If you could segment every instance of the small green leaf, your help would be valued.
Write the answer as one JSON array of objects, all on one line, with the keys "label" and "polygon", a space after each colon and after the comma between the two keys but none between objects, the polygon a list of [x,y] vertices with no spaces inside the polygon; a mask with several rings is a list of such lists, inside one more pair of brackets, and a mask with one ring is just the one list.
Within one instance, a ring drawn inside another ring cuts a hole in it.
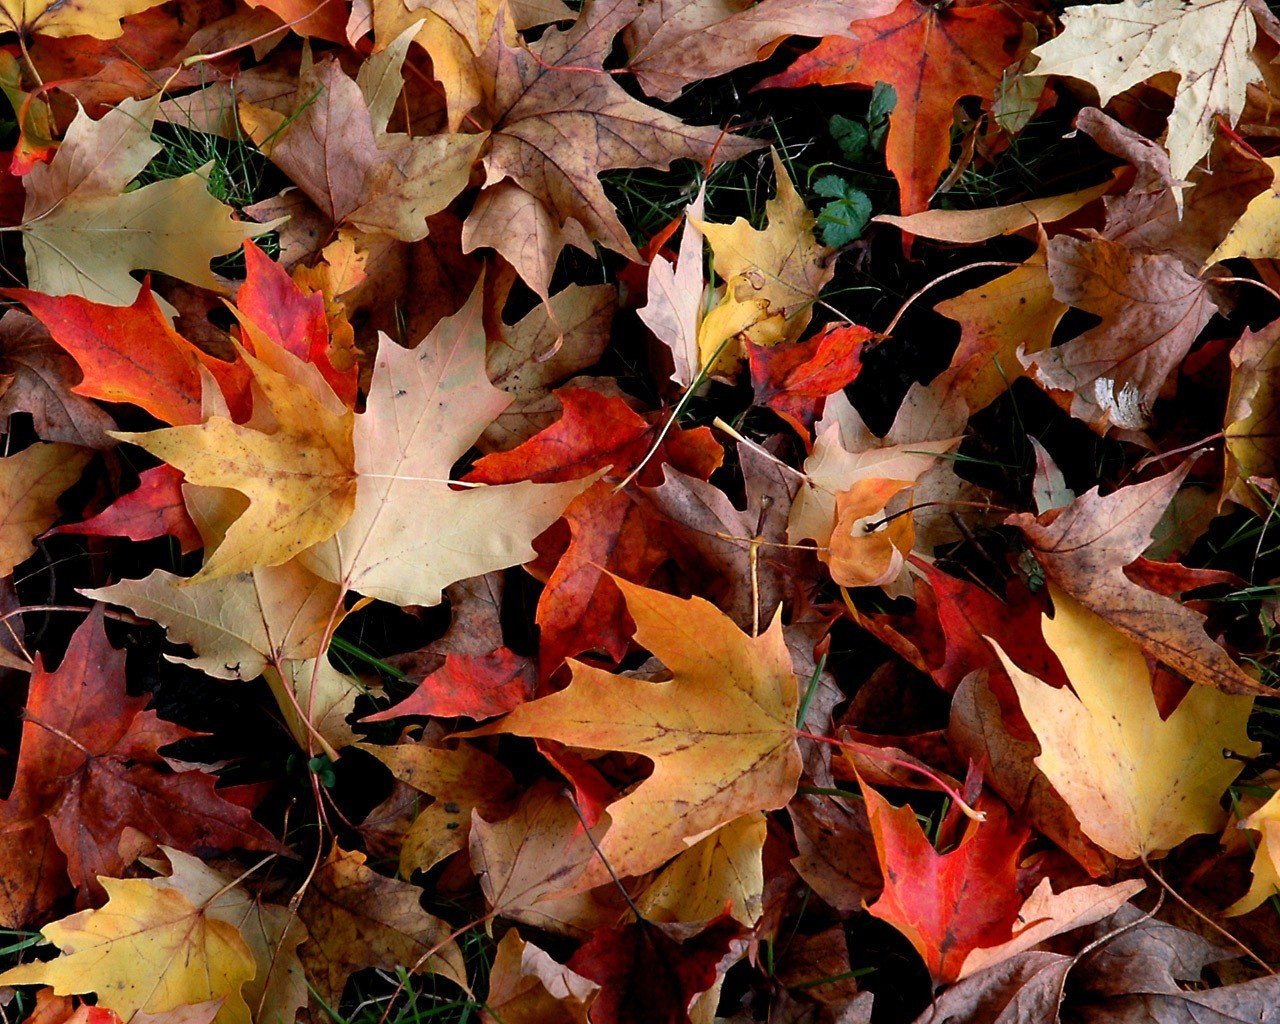
[{"label": "small green leaf", "polygon": [[889,125],[888,117],[896,105],[896,92],[892,85],[882,82],[877,82],[873,89],[869,104],[867,121],[869,128],[868,133],[870,146],[878,151],[882,149]]},{"label": "small green leaf", "polygon": [[861,122],[839,115],[834,115],[829,121],[829,130],[832,137],[839,147],[844,157],[851,162],[858,163],[866,157],[870,148],[870,138],[867,127]]},{"label": "small green leaf", "polygon": [[823,243],[831,247],[840,247],[860,238],[865,230],[872,213],[872,203],[865,193],[838,175],[829,175],[821,178],[813,185],[816,194],[835,200],[826,205],[817,216],[817,224],[821,230]]}]

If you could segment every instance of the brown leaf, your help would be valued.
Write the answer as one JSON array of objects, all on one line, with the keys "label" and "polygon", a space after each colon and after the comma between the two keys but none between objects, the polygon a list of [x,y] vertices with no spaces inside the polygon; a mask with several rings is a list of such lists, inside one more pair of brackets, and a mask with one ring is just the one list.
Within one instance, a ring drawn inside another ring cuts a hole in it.
[{"label": "brown leaf", "polygon": [[1022,512],[1005,520],[1022,531],[1049,579],[1090,610],[1142,646],[1147,653],[1197,682],[1231,693],[1271,694],[1271,690],[1252,679],[1205,632],[1204,617],[1183,603],[1139,586],[1126,576],[1124,569],[1137,559],[1150,542],[1153,530],[1191,468],[1189,463],[1164,476],[1118,489],[1104,498],[1096,487],[1063,508],[1038,518]]},{"label": "brown leaf", "polygon": [[116,423],[95,403],[74,393],[72,389],[82,376],[75,360],[54,342],[47,329],[30,315],[10,309],[0,321],[0,417],[8,417],[20,412],[31,414],[35,431],[44,440],[57,441],[93,448],[105,448],[114,443],[105,435]]},{"label": "brown leaf", "polygon": [[1152,406],[1216,309],[1204,282],[1190,273],[1182,262],[1173,256],[1138,254],[1124,245],[1101,238],[1086,239],[1058,236],[1049,243],[1049,273],[1057,300],[1100,317],[1102,323],[1068,342],[1026,358],[1023,364],[1033,369],[1038,382],[1048,389],[1064,392],[1072,414],[1102,433],[1112,426],[1135,432],[1149,426]]},{"label": "brown leaf", "polygon": [[572,29],[550,29],[536,42],[514,49],[497,29],[479,59],[491,83],[483,106],[491,127],[490,148],[483,158],[487,185],[468,220],[462,241],[467,252],[486,245],[499,251],[542,298],[547,298],[555,261],[566,244],[589,251],[594,241],[635,261],[640,258],[597,178],[608,169],[667,166],[680,156],[714,162],[736,158],[758,147],[755,142],[724,136],[720,129],[692,127],[629,96],[602,66],[615,36],[641,12],[640,0],[588,0]]},{"label": "brown leaf", "polygon": [[299,950],[307,976],[320,998],[331,1006],[337,1006],[349,975],[370,966],[390,970],[401,967],[413,971],[430,970],[466,989],[466,973],[460,949],[449,937],[450,925],[423,911],[418,902],[422,891],[415,886],[381,875],[366,866],[364,854],[335,846],[314,877],[297,910],[311,937]]}]

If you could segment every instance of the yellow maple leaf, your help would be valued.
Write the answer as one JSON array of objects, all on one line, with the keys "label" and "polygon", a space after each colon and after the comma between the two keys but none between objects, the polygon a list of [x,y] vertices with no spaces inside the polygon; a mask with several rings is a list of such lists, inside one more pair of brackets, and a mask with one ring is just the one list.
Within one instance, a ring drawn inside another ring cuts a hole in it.
[{"label": "yellow maple leaf", "polygon": [[[210,259],[239,249],[244,240],[276,226],[235,221],[231,209],[209,194],[207,184],[208,165],[183,176],[124,191],[162,147],[150,138],[160,99],[159,94],[145,101],[124,100],[96,122],[80,109],[51,163],[35,165],[25,179],[26,197],[21,228],[30,288],[50,295],[77,294],[106,304],[129,305],[138,294],[139,282],[129,275],[137,269],[157,270],[214,291],[222,288],[209,266]],[[71,3],[68,7],[93,7],[92,3]]]},{"label": "yellow maple leaf", "polygon": [[1257,846],[1252,867],[1252,882],[1249,890],[1243,897],[1224,911],[1227,916],[1235,916],[1247,913],[1255,909],[1280,891],[1280,793],[1275,793],[1265,804],[1242,821],[1241,827],[1261,832],[1261,840]]},{"label": "yellow maple leaf", "polygon": [[1191,836],[1218,831],[1227,817],[1220,804],[1223,793],[1242,770],[1243,760],[1223,755],[1230,751],[1246,759],[1259,753],[1260,745],[1248,738],[1245,728],[1253,702],[1252,696],[1228,695],[1205,685],[1194,685],[1168,718],[1161,720],[1142,648],[1061,591],[1051,587],[1055,616],[1044,620],[1044,638],[1062,664],[1072,688],[1057,689],[1022,671],[994,644],[1018,694],[1023,711],[1042,749],[1035,762],[1075,813],[1085,834],[1106,851],[1125,859],[1144,858],[1173,848]]},{"label": "yellow maple leaf", "polygon": [[801,769],[795,723],[798,705],[797,684],[778,616],[762,635],[751,638],[711,604],[699,598],[682,599],[615,578],[636,624],[636,640],[664,663],[674,677],[668,682],[638,681],[572,661],[572,681],[566,689],[518,707],[499,723],[475,731],[472,735],[503,733],[552,739],[574,746],[644,755],[654,763],[653,774],[607,808],[613,822],[601,842],[602,857],[619,875],[630,876],[653,870],[703,836],[745,814],[784,807],[795,791]]},{"label": "yellow maple leaf", "polygon": [[728,907],[733,917],[749,929],[761,916],[764,883],[763,850],[767,829],[766,816],[757,812],[742,817],[724,826],[679,855],[661,871],[636,899],[636,905],[648,920],[663,922],[696,922],[718,917]]},{"label": "yellow maple leaf", "polygon": [[[767,227],[757,230],[742,216],[727,225],[693,220],[712,248],[715,272],[730,285],[738,302],[764,299],[771,313],[783,316],[786,322],[782,337],[794,341],[811,320],[813,302],[834,274],[834,251],[818,243],[814,236],[815,219],[798,194],[778,153],[772,155],[778,190],[766,206]],[[756,343],[772,344],[781,339],[775,327],[746,330],[747,336]]]},{"label": "yellow maple leaf", "polygon": [[121,19],[159,5],[163,0],[59,0],[0,0],[0,32],[14,31],[25,37],[33,33],[54,37],[86,35],[102,39],[111,39],[122,35]]},{"label": "yellow maple leaf", "polygon": [[203,423],[140,433],[118,433],[113,436],[133,442],[182,471],[189,483],[237,490],[249,500],[244,512],[233,522],[190,584],[284,563],[302,551],[331,537],[347,521],[354,507],[356,486],[351,411],[298,359],[283,350],[267,348],[259,338],[259,356],[267,356],[274,365],[241,352],[253,375],[256,393],[253,421],[243,426],[222,415],[212,415]]},{"label": "yellow maple leaf", "polygon": [[0,574],[7,575],[35,550],[33,539],[43,533],[58,517],[57,497],[74,483],[91,456],[91,452],[63,443],[37,443],[16,454],[0,459]]},{"label": "yellow maple leaf", "polygon": [[0,975],[0,985],[47,984],[59,995],[97,993],[99,1006],[111,1009],[127,1020],[139,1011],[155,1014],[214,999],[224,999],[213,1024],[250,1024],[250,1012],[240,989],[256,975],[255,957],[236,927],[210,913],[204,903],[194,902],[164,879],[116,879],[104,877],[99,880],[108,894],[108,903],[100,909],[83,911],[43,927],[43,937],[63,950],[63,956],[47,962],[22,964]]}]

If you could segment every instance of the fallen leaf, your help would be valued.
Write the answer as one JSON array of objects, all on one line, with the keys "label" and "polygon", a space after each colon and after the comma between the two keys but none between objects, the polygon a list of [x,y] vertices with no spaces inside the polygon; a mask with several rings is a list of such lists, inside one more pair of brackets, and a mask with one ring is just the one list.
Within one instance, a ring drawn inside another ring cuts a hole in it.
[{"label": "fallen leaf", "polygon": [[415,870],[426,871],[455,852],[468,847],[473,809],[485,816],[497,817],[509,810],[514,794],[514,779],[502,765],[475,747],[465,743],[454,748],[430,746],[420,742],[382,746],[366,745],[361,748],[382,762],[398,780],[433,798],[432,803],[416,816],[405,834],[400,854],[400,872],[410,878]]},{"label": "fallen leaf", "polygon": [[82,35],[105,39],[117,38],[122,32],[121,19],[154,6],[162,0],[115,0],[105,3],[98,0],[5,0],[0,5],[0,31],[13,31],[24,37],[36,33],[57,38]]},{"label": "fallen leaf", "polygon": [[[572,497],[589,485],[590,480],[553,484],[518,483],[455,489],[449,484],[452,466],[511,401],[490,383],[485,371],[485,336],[481,320],[481,291],[479,286],[459,313],[442,321],[415,349],[406,349],[382,336],[364,414],[355,421],[355,508],[333,539],[308,551],[303,562],[322,577],[369,596],[398,604],[439,604],[445,585],[533,558],[532,539],[557,519]],[[419,529],[424,514],[432,515],[440,528],[425,533]]]},{"label": "fallen leaf", "polygon": [[449,936],[452,930],[447,923],[423,911],[419,904],[420,888],[380,875],[366,865],[363,853],[346,851],[335,845],[316,873],[296,911],[311,937],[299,950],[308,979],[316,994],[330,1006],[337,1005],[349,976],[369,966],[387,970],[430,971],[466,989],[466,973],[459,947]]},{"label": "fallen leaf", "polygon": [[1006,520],[1022,531],[1046,575],[1060,589],[1153,656],[1194,681],[1232,693],[1269,693],[1247,674],[1205,633],[1203,616],[1179,602],[1132,581],[1125,570],[1137,560],[1152,540],[1152,531],[1188,473],[1189,463],[1159,478],[1123,487],[1104,497],[1094,488],[1061,509],[1038,518],[1022,512]]},{"label": "fallen leaf", "polygon": [[128,1020],[138,1012],[163,1013],[184,1005],[222,998],[223,1002],[214,1024],[250,1024],[250,1012],[240,990],[254,975],[256,967],[252,952],[235,926],[210,914],[207,907],[160,880],[105,878],[101,879],[109,900],[102,909],[84,911],[45,926],[43,936],[64,951],[62,957],[46,963],[31,963],[14,967],[0,976],[5,984],[50,983],[58,994],[98,994],[99,1005],[113,1010]]},{"label": "fallen leaf", "polygon": [[1033,74],[1067,76],[1087,81],[1097,89],[1101,106],[1110,102],[1115,96],[1165,71],[1180,74],[1168,126],[1167,148],[1169,153],[1172,176],[1184,180],[1212,143],[1216,118],[1221,117],[1233,126],[1244,107],[1246,86],[1262,77],[1251,56],[1257,35],[1254,16],[1246,0],[1211,0],[1187,6],[1172,0],[1124,0],[1117,4],[1081,5],[1064,13],[1062,33],[1033,51],[1040,60]]},{"label": "fallen leaf", "polygon": [[[139,295],[139,285],[129,272],[140,269],[160,271],[215,291],[219,284],[209,268],[210,259],[238,250],[245,239],[270,228],[234,220],[230,209],[209,194],[206,181],[207,168],[124,192],[161,147],[149,136],[160,97],[142,101],[124,100],[95,123],[81,110],[74,119],[51,163],[34,166],[25,179],[26,197],[22,231],[30,289],[53,296],[71,294],[112,305],[127,306]],[[76,3],[68,9],[83,9],[88,4]]]},{"label": "fallen leaf", "polygon": [[600,989],[599,985],[553,960],[547,953],[523,939],[514,927],[498,943],[490,973],[490,986],[483,1018],[487,1024],[588,1024],[588,1013]]},{"label": "fallen leaf", "polygon": [[587,250],[595,241],[633,260],[639,256],[597,178],[603,170],[652,166],[664,168],[680,156],[710,162],[733,159],[758,147],[753,141],[724,136],[720,129],[691,127],[630,97],[602,66],[616,34],[641,12],[639,0],[589,0],[570,30],[550,29],[536,42],[514,49],[496,29],[481,56],[481,66],[491,81],[483,108],[491,134],[483,160],[486,184],[463,232],[464,251],[490,246],[503,255],[537,294],[547,299],[554,263],[566,244]]},{"label": "fallen leaf", "polygon": [[154,840],[182,849],[230,849],[279,850],[278,842],[244,808],[231,802],[215,788],[216,778],[203,770],[172,770],[158,750],[195,734],[144,709],[148,700],[125,695],[125,655],[108,644],[100,605],[78,629],[60,666],[49,672],[39,657],[33,668],[13,793],[0,806],[0,817],[6,824],[0,849],[8,891],[38,888],[53,843],[64,858],[72,882],[86,893],[99,893],[101,877],[119,877],[128,863],[119,850],[120,830],[127,825],[144,831]]},{"label": "fallen leaf", "polygon": [[923,832],[910,805],[894,809],[882,796],[863,782],[861,786],[884,882],[883,894],[867,910],[903,933],[923,958],[936,985],[959,979],[965,959],[974,949],[1006,939],[1011,933],[1021,901],[1015,882],[1020,851],[1029,837],[1029,830],[1015,825],[1001,805],[993,800],[980,806],[987,814],[986,821],[970,823],[957,849],[939,855]]},{"label": "fallen leaf", "polygon": [[1043,387],[1067,393],[1072,414],[1102,432],[1112,425],[1128,430],[1140,430],[1149,425],[1152,406],[1216,309],[1203,282],[1190,274],[1181,261],[1171,256],[1141,254],[1101,238],[1086,240],[1060,236],[1049,243],[1049,274],[1056,300],[1101,317],[1100,324],[1066,343],[1022,357],[1024,363]]},{"label": "fallen leaf", "polygon": [[1169,850],[1196,834],[1218,831],[1225,817],[1219,800],[1244,766],[1236,757],[1251,758],[1261,748],[1244,732],[1253,697],[1225,694],[1207,686],[1193,686],[1169,717],[1161,720],[1141,648],[1092,612],[1055,588],[1054,617],[1043,620],[1046,640],[1062,662],[1072,689],[1054,689],[1001,658],[1043,751],[1035,762],[1075,812],[1084,833],[1105,850],[1124,859],[1147,859]]},{"label": "fallen leaf", "polygon": [[752,927],[761,916],[764,879],[762,857],[767,827],[764,815],[757,813],[744,816],[717,830],[679,855],[652,880],[636,899],[636,905],[647,920],[662,923],[707,921],[726,913],[746,928]]},{"label": "fallen leaf", "polygon": [[1263,516],[1268,514],[1268,501],[1259,494],[1259,481],[1273,480],[1276,476],[1278,423],[1277,387],[1280,378],[1280,322],[1274,322],[1256,332],[1246,329],[1230,353],[1232,373],[1224,427],[1227,454],[1223,495]]},{"label": "fallen leaf", "polygon": [[612,823],[600,844],[603,859],[622,877],[654,869],[687,846],[686,839],[703,835],[746,813],[783,806],[794,792],[800,773],[800,756],[796,740],[797,686],[778,617],[760,637],[748,637],[710,604],[698,598],[683,600],[615,578],[637,627],[636,641],[654,653],[674,675],[669,683],[631,681],[578,662],[572,663],[573,680],[567,689],[519,707],[500,722],[472,733],[535,736],[599,750],[625,750],[652,759],[655,773],[608,809]]},{"label": "fallen leaf", "polygon": [[8,310],[0,320],[0,416],[7,420],[16,413],[29,413],[37,435],[44,440],[95,448],[110,447],[107,432],[115,427],[114,421],[98,406],[73,392],[80,376],[75,361],[54,342],[45,328],[33,318],[16,310]]},{"label": "fallen leaf", "polygon": [[138,486],[120,497],[104,510],[81,522],[55,527],[49,534],[67,533],[86,536],[124,537],[138,542],[169,535],[178,541],[182,553],[187,554],[204,546],[204,541],[188,513],[183,496],[183,475],[166,463],[141,472]]},{"label": "fallen leaf", "polygon": [[248,365],[259,400],[255,399],[255,421],[244,425],[218,414],[203,422],[143,433],[116,433],[118,438],[132,442],[180,470],[191,484],[238,490],[249,501],[191,582],[203,582],[283,563],[308,548],[332,537],[350,517],[358,499],[351,412],[322,380],[309,387],[297,380],[309,366],[278,347],[265,362],[242,350],[241,357]]},{"label": "fallen leaf", "polygon": [[[776,151],[772,154],[777,193],[766,205],[766,227],[757,230],[742,216],[727,224],[693,220],[712,248],[714,271],[728,283],[728,292],[740,303],[763,299],[769,313],[784,318],[785,326],[769,330],[781,330],[786,339],[796,340],[811,320],[814,300],[833,276],[835,251],[819,244],[814,235],[815,219],[796,191],[785,165]],[[707,338],[700,340],[701,363],[709,363],[714,349],[709,352]],[[767,339],[747,329],[747,337],[759,343]]]},{"label": "fallen leaf", "polygon": [[845,31],[828,37],[784,71],[761,82],[761,88],[852,84],[870,87],[880,81],[893,87],[898,100],[889,117],[890,126],[885,147],[886,164],[899,182],[901,213],[909,215],[925,210],[947,165],[949,131],[956,101],[974,95],[989,104],[1005,68],[1013,62],[1022,33],[1022,20],[1005,7],[980,4],[939,8],[913,0],[904,0],[889,14],[852,23]]},{"label": "fallen leaf", "polygon": [[37,443],[16,454],[0,459],[0,574],[6,575],[35,551],[34,539],[42,534],[59,517],[57,498],[74,483],[89,460],[91,453],[67,444]]}]

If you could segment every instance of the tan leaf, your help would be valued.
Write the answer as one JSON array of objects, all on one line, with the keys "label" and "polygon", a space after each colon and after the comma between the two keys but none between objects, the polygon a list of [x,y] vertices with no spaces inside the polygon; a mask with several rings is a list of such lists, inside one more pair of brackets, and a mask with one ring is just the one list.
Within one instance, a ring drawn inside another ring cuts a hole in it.
[{"label": "tan leaf", "polygon": [[468,844],[473,810],[488,818],[497,818],[506,811],[514,796],[514,778],[500,763],[470,744],[462,743],[455,748],[435,747],[419,742],[384,746],[366,745],[361,748],[376,757],[402,782],[433,798],[431,804],[417,814],[405,835],[400,854],[400,873],[409,878],[415,870],[425,871]]},{"label": "tan leaf", "polygon": [[524,941],[514,927],[504,935],[495,952],[490,975],[490,985],[483,1017],[487,1024],[588,1024],[588,1012],[600,986],[557,962],[541,949]]},{"label": "tan leaf", "polygon": [[709,603],[698,598],[684,600],[614,578],[636,623],[636,640],[664,663],[674,678],[658,683],[627,679],[572,660],[573,680],[565,690],[520,706],[502,720],[470,735],[503,733],[546,738],[589,749],[624,751],[648,757],[654,764],[653,774],[608,807],[612,823],[601,843],[602,858],[621,876],[637,875],[659,866],[697,839],[746,813],[783,807],[795,791],[802,765],[796,740],[797,684],[778,616],[760,637],[748,636]]},{"label": "tan leaf", "polygon": [[1043,387],[1066,393],[1072,414],[1102,432],[1112,425],[1129,430],[1141,430],[1149,424],[1151,406],[1216,310],[1203,281],[1189,274],[1182,261],[1173,256],[1137,254],[1123,245],[1100,238],[1085,240],[1060,235],[1049,243],[1049,275],[1054,287],[1054,298],[1102,318],[1098,325],[1066,343],[1025,357],[1024,363]]},{"label": "tan leaf", "polygon": [[364,412],[355,424],[355,511],[333,539],[307,552],[303,562],[317,574],[368,596],[402,605],[438,605],[444,586],[459,580],[533,559],[532,540],[557,519],[571,498],[591,483],[593,478],[561,484],[522,483],[454,489],[450,484],[451,467],[511,402],[485,375],[485,344],[479,287],[460,312],[444,320],[412,351],[382,336]]},{"label": "tan leaf", "polygon": [[1265,518],[1271,513],[1271,505],[1250,482],[1256,479],[1275,481],[1280,463],[1280,320],[1256,332],[1246,329],[1231,351],[1232,374],[1224,427],[1228,457],[1225,466],[1224,498],[1230,498]]},{"label": "tan leaf", "polygon": [[161,148],[149,135],[160,97],[144,101],[124,100],[95,123],[80,109],[51,163],[36,165],[27,176],[22,232],[30,288],[52,295],[76,294],[111,305],[129,305],[138,294],[139,284],[129,273],[139,269],[158,270],[199,286],[219,289],[208,261],[239,249],[243,241],[275,226],[234,221],[230,209],[209,195],[206,185],[207,167],[125,193],[125,188]]},{"label": "tan leaf", "polygon": [[1234,125],[1244,107],[1246,86],[1262,77],[1251,55],[1258,31],[1248,0],[1202,0],[1189,4],[1174,0],[1123,0],[1119,3],[1071,7],[1064,15],[1062,33],[1033,51],[1040,61],[1033,74],[1073,77],[1089,82],[1097,89],[1100,105],[1106,105],[1115,96],[1166,71],[1180,75],[1169,120],[1166,145],[1174,178],[1184,179],[1212,144],[1217,116]]},{"label": "tan leaf", "polygon": [[1234,694],[1272,692],[1248,676],[1204,631],[1204,617],[1180,602],[1140,586],[1126,577],[1125,570],[1150,544],[1153,531],[1191,467],[1186,465],[1164,476],[1118,489],[1104,498],[1095,487],[1060,510],[1054,510],[1039,518],[1024,513],[1009,517],[1007,522],[1021,529],[1046,574],[1054,584],[1149,653],[1194,681]]},{"label": "tan leaf", "polygon": [[545,300],[556,260],[566,243],[589,251],[593,241],[632,259],[640,258],[597,178],[603,170],[639,167],[668,167],[672,160],[686,156],[703,162],[733,159],[757,147],[754,142],[724,135],[718,128],[696,128],[635,100],[602,68],[616,34],[641,12],[640,0],[588,0],[574,25],[569,30],[550,29],[536,42],[513,48],[496,29],[481,56],[481,66],[490,83],[483,108],[491,128],[490,146],[484,157],[486,185],[463,232],[465,251],[491,246],[503,255]]},{"label": "tan leaf", "polygon": [[14,455],[0,459],[0,575],[6,576],[35,550],[34,539],[45,531],[58,517],[57,498],[76,481],[91,455],[88,451],[67,444],[37,443]]},{"label": "tan leaf", "polygon": [[580,938],[588,938],[596,927],[616,921],[624,906],[612,881],[597,891],[585,876],[599,858],[591,840],[599,842],[609,825],[607,813],[591,830],[590,840],[572,803],[561,788],[546,780],[536,783],[523,796],[512,816],[490,823],[473,810],[469,844],[471,863],[488,903],[497,915],[535,927]]},{"label": "tan leaf", "polygon": [[343,73],[336,60],[328,60],[304,69],[299,79],[298,108],[288,117],[242,104],[240,116],[252,138],[334,225],[344,224],[372,233],[389,235],[404,241],[417,241],[428,234],[427,218],[443,210],[465,187],[473,164],[486,136],[456,134],[418,137],[386,132],[383,114],[378,125],[358,84]]},{"label": "tan leaf", "polygon": [[337,1006],[348,978],[356,971],[370,967],[434,972],[467,989],[466,974],[460,948],[449,937],[451,926],[423,911],[419,904],[420,888],[381,875],[366,866],[364,854],[335,847],[313,878],[297,911],[311,938],[300,949],[308,979],[321,999],[331,1006]]}]

